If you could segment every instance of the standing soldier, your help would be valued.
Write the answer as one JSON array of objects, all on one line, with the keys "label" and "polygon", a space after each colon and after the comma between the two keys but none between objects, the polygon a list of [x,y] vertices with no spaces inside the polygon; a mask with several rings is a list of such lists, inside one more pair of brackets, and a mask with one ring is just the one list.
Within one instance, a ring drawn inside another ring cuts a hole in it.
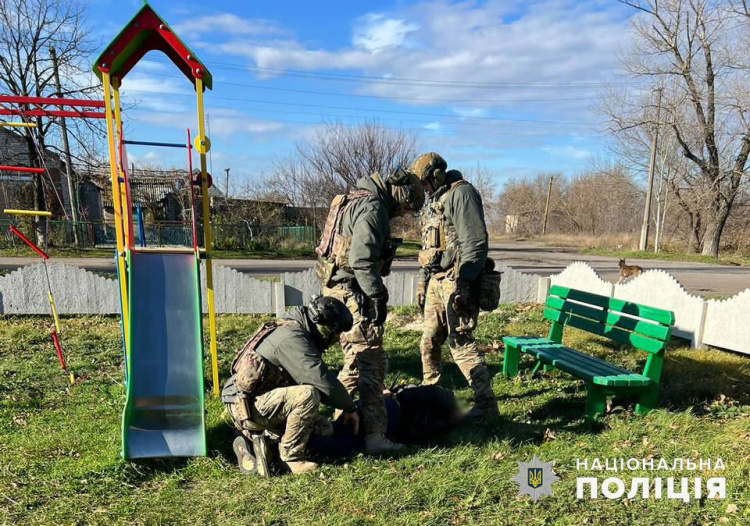
[{"label": "standing soldier", "polygon": [[474,405],[468,416],[479,419],[498,414],[497,404],[491,385],[491,379],[483,354],[478,348],[473,333],[477,323],[479,311],[479,293],[477,280],[487,261],[488,239],[481,197],[475,188],[456,170],[447,171],[447,162],[436,153],[426,153],[416,159],[409,170],[419,178],[429,196],[429,202],[423,218],[422,247],[419,257],[421,269],[417,292],[417,302],[424,315],[424,330],[420,343],[423,368],[423,384],[429,385],[439,383],[441,372],[440,358],[442,345],[447,338],[452,356],[473,391]]},{"label": "standing soldier", "polygon": [[418,178],[398,167],[388,178],[382,178],[378,173],[360,179],[355,190],[347,194],[337,196],[333,199],[320,244],[316,250],[319,256],[316,272],[325,296],[331,296],[344,302],[353,314],[354,322],[351,330],[342,334],[340,338],[344,355],[344,362],[339,378],[350,394],[359,393],[365,438],[365,452],[375,454],[397,450],[403,447],[386,439],[387,418],[383,398],[384,382],[387,366],[387,357],[382,347],[383,325],[387,316],[388,292],[382,279],[389,272],[397,244],[390,237],[389,220],[404,214],[407,209],[418,213],[424,203],[424,192]]}]

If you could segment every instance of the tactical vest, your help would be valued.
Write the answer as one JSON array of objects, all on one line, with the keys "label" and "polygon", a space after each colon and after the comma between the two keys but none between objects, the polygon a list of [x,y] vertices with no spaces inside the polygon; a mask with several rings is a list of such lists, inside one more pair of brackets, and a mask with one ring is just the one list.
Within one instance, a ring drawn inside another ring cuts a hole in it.
[{"label": "tactical vest", "polygon": [[249,396],[257,397],[276,388],[294,385],[294,381],[284,369],[271,363],[259,355],[256,350],[265,338],[280,326],[300,326],[297,322],[290,320],[279,320],[264,324],[236,354],[231,365],[231,371],[234,376],[234,384],[237,389]]},{"label": "tactical vest", "polygon": [[248,431],[255,432],[262,431],[263,427],[251,421],[252,412],[249,401],[276,388],[296,385],[291,377],[282,367],[274,365],[259,355],[256,350],[265,338],[280,326],[301,326],[297,322],[290,320],[279,320],[264,324],[235,355],[231,367],[232,376],[226,382],[221,393],[221,398],[237,428],[244,432]]},{"label": "tactical vest", "polygon": [[442,258],[444,252],[458,252],[458,238],[455,226],[450,222],[445,214],[445,202],[452,191],[459,186],[470,183],[462,179],[451,184],[449,188],[440,196],[429,204],[422,221],[422,248],[418,257],[421,267],[431,272],[448,272],[457,266],[458,262],[457,257],[452,268],[444,269],[440,266]]},{"label": "tactical vest", "polygon": [[344,214],[352,204],[359,200],[374,195],[368,190],[358,190],[345,194],[337,195],[332,202],[321,239],[316,251],[318,255],[318,262],[316,266],[316,275],[322,286],[331,286],[331,280],[338,268],[351,273],[348,262],[349,251],[351,244],[351,237],[342,235],[342,226]]}]

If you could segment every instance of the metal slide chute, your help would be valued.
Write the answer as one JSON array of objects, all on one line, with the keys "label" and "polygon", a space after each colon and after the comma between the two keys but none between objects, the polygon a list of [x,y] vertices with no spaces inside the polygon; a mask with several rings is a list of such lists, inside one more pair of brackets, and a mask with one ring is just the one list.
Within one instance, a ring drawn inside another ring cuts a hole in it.
[{"label": "metal slide chute", "polygon": [[128,292],[130,309],[128,377],[126,405],[123,415],[123,457],[127,459],[138,458],[204,456],[206,452],[202,358],[201,310],[198,267],[193,251],[149,251],[131,250],[128,264]]}]

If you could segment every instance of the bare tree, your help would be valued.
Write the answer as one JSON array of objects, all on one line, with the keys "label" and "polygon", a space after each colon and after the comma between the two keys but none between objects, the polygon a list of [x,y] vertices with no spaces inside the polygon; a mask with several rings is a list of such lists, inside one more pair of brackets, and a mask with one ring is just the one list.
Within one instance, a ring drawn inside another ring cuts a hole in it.
[{"label": "bare tree", "polygon": [[[0,92],[20,96],[78,96],[90,94],[93,86],[87,84],[84,70],[93,51],[85,24],[85,4],[77,0],[3,0],[0,4]],[[24,128],[23,133],[27,146],[29,159],[33,166],[43,167],[45,161],[42,153],[47,149],[56,149],[54,136],[57,132],[54,121],[36,118],[37,128]],[[77,120],[70,126],[71,136],[81,150],[90,151],[92,132],[85,120]],[[53,186],[51,181],[44,181],[41,175],[34,175],[34,209],[41,210],[47,208],[44,185]],[[54,80],[54,64],[49,52],[52,47],[56,51],[61,81],[62,94],[56,92]],[[37,240],[44,244],[44,230],[37,221]],[[54,188],[49,189],[54,196]]]},{"label": "bare tree", "polygon": [[298,209],[308,209],[311,222],[318,223],[324,218],[329,204],[334,196],[355,187],[357,180],[377,172],[386,175],[398,165],[407,165],[416,155],[416,137],[404,130],[395,130],[374,121],[357,126],[348,126],[340,122],[324,123],[311,140],[297,144],[294,153],[275,162],[273,174],[258,181],[251,193],[258,198],[282,199]]},{"label": "bare tree", "polygon": [[[604,108],[611,119],[614,132],[634,135],[646,133],[656,123],[662,130],[670,133],[687,162],[672,188],[677,201],[690,217],[692,232],[691,245],[706,255],[717,256],[723,231],[744,178],[750,147],[750,121],[747,114],[750,85],[745,51],[742,47],[742,37],[747,28],[737,10],[729,9],[726,3],[708,0],[620,0],[641,14],[633,19],[634,47],[623,59],[623,67],[640,83],[638,91],[611,95]],[[663,87],[661,122],[654,123],[654,107],[648,100],[650,88]],[[745,63],[738,67],[738,57],[743,57]]]},{"label": "bare tree", "polygon": [[497,184],[491,171],[477,163],[476,168],[463,174],[466,179],[472,183],[479,193],[482,199],[487,228],[491,235],[496,235],[505,233],[505,218],[501,212],[498,197]]}]

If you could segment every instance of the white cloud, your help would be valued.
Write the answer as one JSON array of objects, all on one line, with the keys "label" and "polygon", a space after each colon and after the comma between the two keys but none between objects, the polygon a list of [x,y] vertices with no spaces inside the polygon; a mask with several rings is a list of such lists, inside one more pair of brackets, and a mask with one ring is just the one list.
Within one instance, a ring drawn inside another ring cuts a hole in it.
[{"label": "white cloud", "polygon": [[567,145],[569,146],[559,147],[548,146],[541,148],[546,152],[552,156],[563,157],[580,160],[590,157],[592,154],[589,150],[581,148],[577,148]]},{"label": "white cloud", "polygon": [[252,18],[243,18],[232,13],[216,13],[186,20],[174,26],[175,32],[185,37],[211,34],[226,35],[256,36],[265,35],[282,35],[290,34],[276,22],[271,20]]},{"label": "white cloud", "polygon": [[[357,93],[392,97],[458,99],[475,100],[491,107],[513,107],[515,102],[565,98],[580,99],[556,105],[562,108],[559,114],[573,115],[589,108],[598,83],[614,72],[617,53],[627,36],[622,5],[605,2],[578,2],[574,0],[541,0],[527,3],[491,1],[481,4],[470,2],[453,4],[442,1],[419,4],[395,14],[368,14],[362,28],[355,29],[352,45],[337,49],[314,47],[275,34],[273,41],[250,41],[231,38],[218,46],[221,53],[246,57],[254,66],[283,69],[351,71],[375,77],[416,79],[422,82],[380,82],[364,81],[358,86]],[[541,103],[535,111],[555,113],[553,105]],[[514,103],[490,102],[510,98]],[[593,88],[588,88],[580,83],[593,83]]]},{"label": "white cloud", "polygon": [[441,129],[441,126],[439,122],[430,122],[432,123],[424,124],[422,127],[427,130],[433,131],[437,131]]},{"label": "white cloud", "polygon": [[393,48],[402,46],[405,42],[408,34],[419,29],[419,26],[402,19],[388,18],[381,14],[374,14],[370,13],[362,17],[355,22],[355,31],[352,40],[354,46],[373,52],[378,52],[388,48]]},{"label": "white cloud", "polygon": [[453,108],[452,111],[458,115],[464,117],[479,117],[483,116],[487,114],[487,110],[482,108]]}]

